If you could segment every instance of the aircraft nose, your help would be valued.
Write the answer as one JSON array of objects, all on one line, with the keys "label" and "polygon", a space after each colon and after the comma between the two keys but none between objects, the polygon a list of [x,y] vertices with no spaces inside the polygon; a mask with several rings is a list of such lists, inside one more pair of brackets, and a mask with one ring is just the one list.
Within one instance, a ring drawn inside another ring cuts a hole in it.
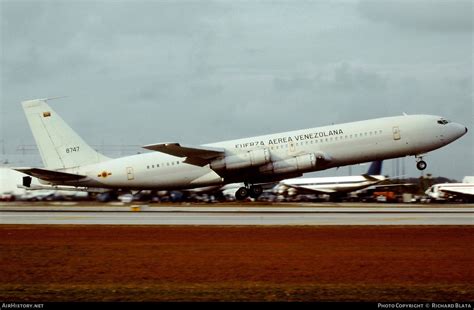
[{"label": "aircraft nose", "polygon": [[454,130],[453,131],[453,135],[454,135],[456,139],[464,135],[468,132],[468,128],[465,126],[461,124],[457,123],[453,123]]}]

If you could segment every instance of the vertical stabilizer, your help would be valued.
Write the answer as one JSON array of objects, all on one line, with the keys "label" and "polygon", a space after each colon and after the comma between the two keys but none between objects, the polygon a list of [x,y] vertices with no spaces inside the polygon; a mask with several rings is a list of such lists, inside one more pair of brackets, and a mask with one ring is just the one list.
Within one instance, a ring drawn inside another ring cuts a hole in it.
[{"label": "vertical stabilizer", "polygon": [[382,161],[375,161],[373,162],[372,162],[367,172],[367,175],[371,175],[369,176],[376,175],[382,175],[381,170],[382,172]]},{"label": "vertical stabilizer", "polygon": [[34,137],[45,167],[49,169],[60,169],[76,167],[105,161],[109,159],[96,151],[91,147],[65,123],[63,119],[46,103],[47,99],[37,99],[35,100],[22,101],[22,105],[27,119]]}]

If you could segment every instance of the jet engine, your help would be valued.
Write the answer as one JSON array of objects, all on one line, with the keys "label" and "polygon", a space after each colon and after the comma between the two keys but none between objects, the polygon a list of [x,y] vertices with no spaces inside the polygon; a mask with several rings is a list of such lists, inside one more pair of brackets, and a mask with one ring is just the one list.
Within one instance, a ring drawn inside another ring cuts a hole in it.
[{"label": "jet engine", "polygon": [[302,155],[286,159],[269,163],[263,166],[259,169],[261,173],[268,174],[282,174],[303,171],[310,170],[316,167],[316,157],[314,153]]},{"label": "jet engine", "polygon": [[234,154],[217,159],[211,162],[210,165],[211,169],[216,170],[220,170],[224,169],[231,170],[235,169],[255,167],[263,165],[270,162],[270,152],[266,149],[260,149]]}]

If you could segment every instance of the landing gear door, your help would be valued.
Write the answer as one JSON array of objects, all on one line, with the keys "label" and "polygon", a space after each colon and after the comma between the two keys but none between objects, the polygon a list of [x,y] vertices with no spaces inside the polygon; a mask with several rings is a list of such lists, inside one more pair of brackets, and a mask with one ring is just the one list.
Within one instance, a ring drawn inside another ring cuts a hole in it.
[{"label": "landing gear door", "polygon": [[399,140],[401,139],[400,130],[398,126],[395,126],[395,128],[394,126],[392,130],[393,134],[393,139],[395,140]]},{"label": "landing gear door", "polygon": [[127,178],[129,180],[134,180],[134,174],[133,169],[132,167],[128,167],[126,168]]}]

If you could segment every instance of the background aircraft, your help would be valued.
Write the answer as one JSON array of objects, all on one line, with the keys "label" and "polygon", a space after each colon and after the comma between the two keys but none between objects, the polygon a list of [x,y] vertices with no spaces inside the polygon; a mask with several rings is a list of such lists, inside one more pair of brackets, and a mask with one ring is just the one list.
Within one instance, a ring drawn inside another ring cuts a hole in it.
[{"label": "background aircraft", "polygon": [[425,191],[425,194],[429,196],[432,200],[439,201],[443,201],[454,200],[459,199],[465,201],[474,201],[474,176],[466,176],[461,183],[449,183],[435,184]]},{"label": "background aircraft", "polygon": [[366,174],[355,176],[326,177],[308,178],[302,178],[286,179],[281,181],[275,186],[274,191],[278,194],[282,194],[292,196],[299,194],[326,194],[335,197],[339,197],[348,193],[356,191],[377,184],[386,180],[387,178],[381,174],[382,166],[382,161],[374,161],[371,164]]},{"label": "background aircraft", "polygon": [[[84,199],[88,198],[88,192],[81,192],[73,190],[66,191],[62,190],[58,190],[51,186],[45,187],[41,185],[38,179],[19,172],[7,167],[0,167],[0,200],[12,201],[13,200],[51,200],[74,199]],[[31,179],[30,188],[18,187],[19,180],[21,180],[25,177]],[[37,188],[39,190],[30,190]]]}]

